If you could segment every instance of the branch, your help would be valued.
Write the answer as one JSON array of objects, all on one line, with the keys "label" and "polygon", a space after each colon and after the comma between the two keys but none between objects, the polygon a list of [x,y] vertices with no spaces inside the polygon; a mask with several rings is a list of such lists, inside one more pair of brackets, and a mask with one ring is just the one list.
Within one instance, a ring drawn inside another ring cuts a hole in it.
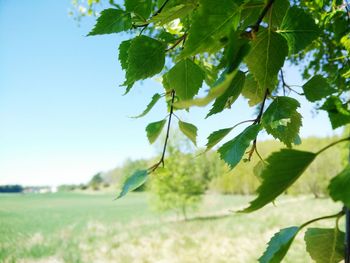
[{"label": "branch", "polygon": [[175,95],[175,90],[172,90],[171,93],[172,98],[171,99],[170,111],[167,128],[165,140],[161,157],[159,161],[148,169],[149,171],[150,172],[154,172],[161,164],[164,168],[165,160],[165,155],[168,141],[170,130],[171,123],[172,117],[174,114],[173,112],[174,108],[173,103],[174,105]]},{"label": "branch", "polygon": [[251,27],[253,32],[255,33],[259,31],[259,28],[261,23],[263,19],[266,15],[269,10],[272,6],[274,2],[274,0],[269,0],[266,4],[264,8],[258,18],[258,19],[255,24]]},{"label": "branch", "polygon": [[282,70],[280,70],[280,73],[282,84],[284,95],[285,97],[285,88],[286,88],[295,93],[301,96],[305,95],[303,94],[305,93],[301,93],[297,91],[292,88],[293,85],[290,85],[286,83],[284,78],[284,74]]},{"label": "branch", "polygon": [[[161,13],[164,8],[169,1],[170,0],[165,0],[161,7],[151,16],[151,19],[157,15]],[[150,23],[151,22],[146,22],[146,23],[139,25],[134,25],[132,26],[136,28],[138,27],[142,27],[141,33],[139,34],[143,34],[142,33],[147,27]]]},{"label": "branch", "polygon": [[267,99],[268,94],[269,96],[269,91],[270,90],[266,89],[263,100],[261,106],[259,113],[253,124],[260,124],[262,115],[263,115],[265,104],[265,103]]},{"label": "branch", "polygon": [[170,0],[165,0],[161,7],[158,9],[159,10],[155,12],[152,17],[156,16],[157,15],[162,12],[162,11],[166,5],[169,1]]},{"label": "branch", "polygon": [[[254,121],[252,125],[260,124],[261,120],[264,110],[265,104],[270,90],[266,89],[259,113],[257,117]],[[252,147],[247,153],[248,155],[248,161],[251,161],[252,156],[254,152],[256,152],[259,158],[262,160],[262,158],[258,151],[257,150],[257,139],[254,139]]]}]

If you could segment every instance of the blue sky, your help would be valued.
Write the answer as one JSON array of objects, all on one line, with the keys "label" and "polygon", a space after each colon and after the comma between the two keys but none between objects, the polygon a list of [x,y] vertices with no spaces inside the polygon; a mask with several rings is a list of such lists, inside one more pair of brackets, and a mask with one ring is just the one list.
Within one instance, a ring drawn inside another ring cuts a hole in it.
[{"label": "blue sky", "polygon": [[[71,1],[38,0],[34,1],[0,0],[0,184],[18,183],[26,185],[37,185],[86,182],[94,173],[111,169],[119,165],[127,158],[137,158],[154,156],[160,147],[148,145],[144,129],[149,122],[160,120],[167,114],[164,103],[160,103],[149,115],[142,119],[131,119],[127,117],[140,113],[155,92],[161,92],[161,87],[154,79],[138,83],[129,95],[122,97],[123,90],[119,86],[125,79],[117,58],[119,43],[128,36],[112,35],[93,37],[85,37],[94,23],[94,18],[88,18],[82,21],[80,26],[67,14]],[[235,123],[252,117],[253,111],[247,107],[247,102],[240,98],[238,102],[231,110],[221,115],[204,120],[208,108],[201,109],[195,108],[189,113],[180,113],[180,117],[197,125],[199,129],[199,146],[203,146],[206,142],[205,138],[214,130],[231,126]],[[311,106],[305,102],[301,110],[305,117],[301,133],[303,137],[312,135],[323,136],[331,135],[332,131],[326,115],[322,113],[314,118]],[[302,84],[297,68],[285,67],[288,83],[293,84]]]}]

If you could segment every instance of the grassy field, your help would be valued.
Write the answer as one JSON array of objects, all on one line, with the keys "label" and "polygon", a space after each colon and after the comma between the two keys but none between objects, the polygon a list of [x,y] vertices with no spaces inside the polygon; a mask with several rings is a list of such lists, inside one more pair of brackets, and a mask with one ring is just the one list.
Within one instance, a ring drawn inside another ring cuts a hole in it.
[{"label": "grassy field", "polygon": [[[104,194],[94,195],[69,193],[39,195],[0,195],[0,262],[119,262],[123,263],[138,262],[190,263],[195,262],[234,262],[241,263],[257,262],[257,258],[263,253],[266,243],[275,232],[282,228],[293,225],[297,225],[312,218],[337,212],[341,208],[325,199],[316,200],[310,197],[284,198],[276,203],[276,207],[270,206],[251,214],[236,214],[229,212],[244,207],[252,197],[207,195],[199,211],[191,215],[191,220],[185,221],[173,214],[161,214],[153,212],[149,207],[147,201],[147,194],[132,194],[119,201],[113,201],[113,195]],[[306,253],[303,241],[303,233],[301,233],[291,248],[284,262],[312,262]],[[318,223],[324,226],[333,226],[334,221]]]}]

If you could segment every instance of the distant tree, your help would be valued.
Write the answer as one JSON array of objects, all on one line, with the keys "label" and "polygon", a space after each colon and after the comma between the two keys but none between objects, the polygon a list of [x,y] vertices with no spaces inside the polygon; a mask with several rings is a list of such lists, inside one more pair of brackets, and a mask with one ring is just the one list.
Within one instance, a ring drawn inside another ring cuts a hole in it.
[{"label": "distant tree", "polygon": [[152,196],[152,204],[160,211],[174,210],[182,214],[186,221],[188,210],[196,208],[202,199],[204,193],[208,186],[208,169],[203,169],[198,161],[190,154],[181,153],[178,148],[171,146],[168,146],[169,158],[165,167],[157,170],[157,175],[152,178],[150,188]]},{"label": "distant tree", "polygon": [[98,174],[95,174],[92,178],[89,183],[89,186],[94,190],[98,190],[103,182],[103,177],[102,179],[101,173],[96,173]]}]

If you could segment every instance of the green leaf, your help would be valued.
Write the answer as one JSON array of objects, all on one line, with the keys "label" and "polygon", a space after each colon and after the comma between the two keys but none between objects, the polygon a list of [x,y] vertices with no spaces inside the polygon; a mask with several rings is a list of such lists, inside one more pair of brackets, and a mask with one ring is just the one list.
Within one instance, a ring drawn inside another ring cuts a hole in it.
[{"label": "green leaf", "polygon": [[211,133],[207,139],[208,141],[206,145],[206,151],[210,150],[211,149],[223,139],[233,128],[232,126],[231,128],[227,128],[218,130],[219,131],[213,131],[215,132]]},{"label": "green leaf", "polygon": [[246,28],[255,24],[265,5],[265,1],[263,0],[248,0],[247,2],[246,0],[242,6],[241,19],[241,23],[240,27],[242,28]]},{"label": "green leaf", "polygon": [[228,41],[224,51],[223,53],[223,57],[220,62],[220,64],[217,68],[223,68],[227,67],[227,72],[229,73],[238,68],[241,63],[246,55],[249,53],[250,49],[250,42],[246,39],[241,37],[241,32],[239,31],[232,31],[228,37]]},{"label": "green leaf", "polygon": [[273,136],[278,139],[289,147],[291,147],[291,144],[294,143],[295,139],[299,132],[301,125],[301,116],[296,110],[300,105],[298,101],[292,98],[283,96],[279,96],[274,99],[263,115],[262,120],[263,125],[267,132]]},{"label": "green leaf", "polygon": [[149,22],[155,23],[161,26],[170,22],[178,18],[182,18],[187,16],[187,15],[191,13],[196,6],[193,2],[185,2],[187,3],[177,5],[166,9],[164,9],[158,14],[150,19]]},{"label": "green leaf", "polygon": [[203,81],[205,77],[203,70],[199,66],[189,59],[186,59],[179,62],[168,72],[163,76],[166,80],[163,84],[167,90],[174,89],[178,97],[182,100],[189,100],[193,98],[198,92],[202,85]]},{"label": "green leaf", "polygon": [[139,115],[132,117],[133,118],[139,118],[144,116],[149,112],[162,96],[160,94],[156,93],[157,94],[154,94],[152,98],[150,103],[149,103],[144,111]]},{"label": "green leaf", "polygon": [[209,113],[207,114],[206,118],[214,114],[218,113],[222,111],[226,108],[229,108],[236,100],[240,94],[243,88],[245,79],[245,75],[242,71],[238,71],[227,90],[226,89],[225,93],[216,99]]},{"label": "green leaf", "polygon": [[315,75],[303,85],[303,88],[305,96],[309,101],[314,102],[322,99],[330,95],[335,92],[330,86],[325,78],[324,78],[320,75]]},{"label": "green leaf", "polygon": [[305,234],[304,239],[306,243],[306,249],[310,255],[313,260],[317,263],[337,263],[344,260],[344,253],[345,249],[344,245],[345,235],[346,234],[336,228],[331,229],[313,228],[308,228]]},{"label": "green leaf", "polygon": [[296,53],[302,50],[307,47],[310,43],[318,37],[319,33],[319,29],[315,23],[312,17],[306,13],[303,9],[294,6],[289,8],[280,28],[277,32],[279,33],[287,40],[289,48],[289,53],[292,54]]},{"label": "green leaf", "polygon": [[128,55],[126,76],[127,80],[125,84],[126,85],[133,83],[133,82],[151,77],[160,72],[163,68],[165,61],[165,47],[163,43],[152,38],[143,35],[137,37],[132,40],[130,46],[128,50]]},{"label": "green leaf", "polygon": [[282,23],[283,20],[290,5],[288,0],[277,0],[279,1],[275,1],[269,10],[264,20],[267,23],[271,26],[275,28],[279,28]]},{"label": "green leaf", "polygon": [[229,141],[223,145],[218,149],[219,155],[220,153],[220,158],[224,160],[230,167],[232,169],[237,165],[244,155],[246,150],[249,146],[251,142],[251,141],[255,140],[261,128],[261,125],[251,125],[233,139]]},{"label": "green leaf", "polygon": [[264,92],[268,89],[271,93],[273,91],[276,85],[277,75],[284,63],[285,58],[288,53],[288,46],[286,40],[278,34],[274,32],[267,30],[260,30],[256,38],[252,40],[252,47],[250,53],[246,56],[245,60],[247,65],[250,72],[254,77],[257,81],[260,89]]},{"label": "green leaf", "polygon": [[242,211],[240,212],[251,212],[259,209],[271,202],[290,187],[301,175],[311,163],[317,155],[315,153],[288,149],[283,149],[278,152],[276,152],[269,156],[266,161],[268,163],[261,175],[263,181],[259,188],[257,189],[258,197],[250,203],[250,206]]},{"label": "green leaf", "polygon": [[331,180],[329,185],[328,187],[329,193],[331,197],[334,201],[340,201],[348,207],[350,207],[350,190],[349,192],[350,186],[350,166],[347,166],[344,170]]},{"label": "green leaf", "polygon": [[209,92],[206,97],[200,98],[195,98],[191,100],[187,100],[175,102],[174,105],[177,108],[187,108],[191,106],[196,106],[203,107],[207,105],[212,101],[223,94],[229,88],[234,77],[236,73],[235,71],[229,74],[224,74],[223,80],[218,83],[220,84],[218,84],[209,90]]},{"label": "green leaf", "polygon": [[328,115],[332,125],[332,128],[335,129],[339,127],[343,126],[349,123],[350,123],[350,112],[347,107],[347,104],[344,104],[338,97],[334,96],[328,98],[320,109],[328,111]]},{"label": "green leaf", "polygon": [[146,130],[147,135],[148,139],[151,144],[154,143],[159,136],[166,122],[166,120],[165,119],[160,121],[151,123],[147,125]]},{"label": "green leaf", "polygon": [[179,121],[179,127],[183,134],[187,136],[193,143],[195,146],[196,144],[197,130],[198,130],[196,126],[190,123],[185,122],[181,121]]},{"label": "green leaf", "polygon": [[101,16],[97,19],[97,22],[95,26],[92,30],[88,35],[88,36],[105,34],[117,33],[131,29],[132,25],[130,13],[128,13],[122,10],[110,8],[111,9],[106,9],[101,12]]},{"label": "green leaf", "polygon": [[299,227],[297,227],[293,226],[293,227],[286,228],[281,230],[272,237],[268,244],[268,246],[262,257],[258,259],[260,263],[279,263],[284,257],[288,251],[299,230]]},{"label": "green leaf", "polygon": [[[121,64],[121,66],[123,70],[127,70],[128,68],[128,58],[129,50],[132,40],[128,40],[121,42],[121,44],[119,46],[119,56],[118,58]],[[127,86],[126,89],[125,93],[122,95],[125,95],[130,91],[133,86],[134,82],[129,83],[131,84],[123,84],[120,86]]]},{"label": "green leaf", "polygon": [[228,34],[228,31],[237,28],[240,16],[240,9],[236,0],[223,0],[219,1],[205,0],[200,0],[199,7],[193,18],[193,21],[186,41],[184,50],[180,55],[181,58],[188,57],[199,53],[206,52],[210,53],[220,49],[222,46],[220,39]]},{"label": "green leaf", "polygon": [[136,14],[142,17],[143,20],[145,20],[150,16],[152,9],[152,0],[125,0],[125,5],[126,11],[135,13]]},{"label": "green leaf", "polygon": [[121,44],[119,46],[119,56],[118,58],[121,64],[121,66],[123,70],[127,70],[128,66],[128,56],[129,50],[131,43],[132,40],[128,40],[121,42]]},{"label": "green leaf", "polygon": [[254,78],[252,74],[248,74],[246,77],[243,89],[242,90],[242,95],[247,99],[250,106],[254,106],[262,102],[264,98],[265,94],[265,90],[260,87],[257,82]]},{"label": "green leaf", "polygon": [[148,175],[148,171],[146,170],[139,170],[135,172],[125,181],[121,191],[117,198],[118,199],[126,195],[127,193],[132,191],[136,189],[146,182]]}]

